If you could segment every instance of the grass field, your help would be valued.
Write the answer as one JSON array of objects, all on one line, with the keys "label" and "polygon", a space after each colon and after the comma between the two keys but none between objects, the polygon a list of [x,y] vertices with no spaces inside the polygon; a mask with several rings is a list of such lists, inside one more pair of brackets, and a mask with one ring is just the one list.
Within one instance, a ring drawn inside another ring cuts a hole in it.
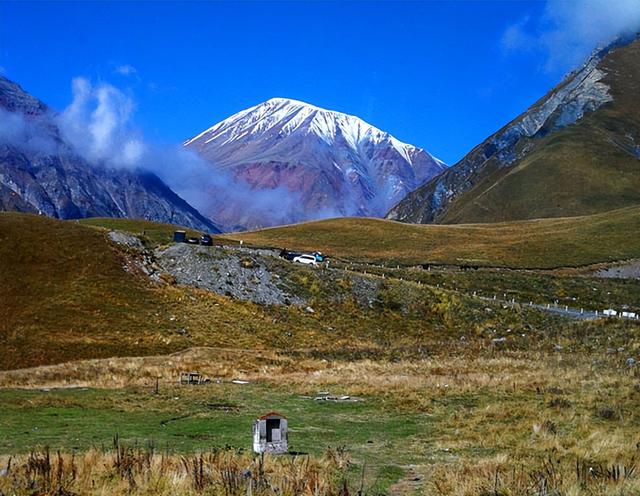
[{"label": "grass field", "polygon": [[[352,464],[350,480],[357,480],[364,465],[367,495],[387,490],[408,472],[415,481],[409,487],[430,494],[479,494],[497,486],[507,494],[515,494],[519,483],[546,479],[545,484],[557,486],[558,494],[632,494],[638,480],[612,480],[603,475],[581,482],[574,466],[585,463],[592,467],[633,466],[640,421],[636,407],[640,394],[639,374],[624,364],[627,353],[638,353],[637,333],[630,329],[626,336],[626,354],[586,353],[568,349],[558,352],[518,352],[496,349],[457,351],[440,357],[409,361],[300,359],[292,361],[274,356],[241,376],[252,382],[239,386],[218,375],[224,382],[195,387],[173,385],[169,377],[161,379],[159,394],[154,394],[154,380],[135,384],[137,375],[131,374],[133,384],[115,389],[104,388],[33,390],[0,389],[2,437],[0,453],[16,455],[44,445],[67,452],[109,448],[115,433],[125,445],[153,445],[170,453],[191,453],[221,448],[249,449],[251,420],[264,411],[277,410],[290,418],[292,448],[319,458],[328,447],[344,447]],[[357,397],[360,401],[339,403],[312,400],[320,390]],[[101,362],[92,364],[93,379],[104,384],[103,367],[114,367]],[[206,353],[199,357],[203,372],[219,372]],[[547,460],[553,460],[556,475],[543,473]],[[127,358],[118,362],[126,372]],[[0,381],[7,383],[7,374],[1,374]],[[137,370],[144,373],[144,363]]]},{"label": "grass field", "polygon": [[[152,389],[95,390],[9,391],[0,391],[3,407],[3,431],[6,435],[0,442],[0,453],[19,453],[27,446],[47,446],[65,451],[109,448],[115,433],[125,445],[154,443],[158,448],[180,453],[190,453],[228,446],[250,451],[252,422],[257,416],[275,409],[285,412],[291,418],[290,449],[319,456],[329,447],[348,446],[352,457],[366,461],[372,473],[398,477],[404,465],[417,462],[417,457],[402,448],[407,439],[428,435],[434,423],[433,419],[422,413],[384,413],[379,398],[368,398],[359,402],[329,403],[293,395],[284,388],[265,384],[240,385],[216,384],[197,387],[162,386],[160,395],[152,395]],[[378,480],[381,485],[388,486],[393,480]],[[394,452],[397,456],[389,457],[385,452]]]},{"label": "grass field", "polygon": [[202,233],[185,227],[136,219],[108,218],[94,217],[70,221],[86,226],[94,227],[109,230],[117,230],[132,233],[140,237],[147,247],[153,247],[167,244],[173,241],[173,234],[175,230],[184,230],[191,237],[199,237]]},{"label": "grass field", "polygon": [[217,236],[220,241],[237,243],[241,240],[251,245],[281,247],[303,250],[319,250],[333,256],[364,260],[374,260],[392,264],[438,263],[523,268],[541,268],[572,267],[640,257],[640,237],[631,235],[640,228],[640,207],[631,207],[606,213],[580,217],[485,224],[447,225],[413,225],[375,219],[349,218],[325,220],[243,233],[236,233]]},{"label": "grass field", "polygon": [[[78,456],[77,474],[90,473],[67,482],[66,491],[85,494],[215,494],[218,481],[204,489],[193,475],[193,457],[205,451],[213,479],[232,470],[237,476],[254,461],[248,451],[253,418],[271,409],[290,418],[292,450],[310,453],[308,465],[293,466],[282,460],[268,462],[279,483],[320,477],[323,491],[305,488],[303,494],[343,495],[339,481],[346,476],[351,494],[356,492],[364,475],[365,494],[552,495],[637,494],[638,478],[623,475],[634,467],[639,433],[640,367],[626,364],[629,358],[640,359],[640,324],[612,319],[587,322],[570,321],[521,306],[512,307],[471,297],[472,291],[505,291],[519,299],[556,298],[573,306],[640,305],[638,281],[600,280],[571,271],[456,270],[379,267],[334,259],[332,269],[308,269],[274,258],[268,268],[306,301],[302,307],[252,304],[191,287],[152,283],[131,264],[134,254],[107,241],[104,228],[124,228],[120,221],[94,226],[17,214],[1,214],[0,223],[2,326],[0,389],[0,470],[13,460],[11,476],[0,476],[0,492],[30,494],[34,475],[28,467],[42,466],[43,459],[28,453],[50,447],[54,466],[36,477],[46,487],[46,472],[55,479],[58,449],[66,478],[74,474],[73,456]],[[117,469],[112,447],[114,435],[137,453],[135,474],[128,476]],[[150,246],[167,244],[174,227],[134,223],[127,228],[146,235]],[[197,370],[214,380],[200,387],[180,387],[175,383],[180,371]],[[356,402],[314,401],[320,390],[360,399]],[[326,459],[329,446],[349,460],[339,467]],[[233,489],[226,494],[247,494],[246,478]],[[249,385],[231,384],[231,379],[246,379]],[[382,223],[403,229],[416,227]],[[154,456],[144,451],[153,445]]]}]

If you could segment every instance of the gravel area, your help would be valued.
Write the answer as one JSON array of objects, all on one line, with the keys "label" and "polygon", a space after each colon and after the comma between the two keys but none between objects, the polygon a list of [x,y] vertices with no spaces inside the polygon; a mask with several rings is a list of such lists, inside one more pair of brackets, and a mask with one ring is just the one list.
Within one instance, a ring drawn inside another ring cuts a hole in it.
[{"label": "gravel area", "polygon": [[163,271],[173,276],[178,284],[190,285],[242,300],[268,305],[279,305],[286,304],[301,305],[306,302],[297,295],[287,293],[278,276],[271,273],[260,255],[238,251],[231,251],[215,247],[181,244],[176,244],[167,248],[155,251],[156,262]]},{"label": "gravel area", "polygon": [[603,269],[593,273],[593,275],[597,277],[608,278],[639,279],[640,279],[640,260]]},{"label": "gravel area", "polygon": [[108,234],[109,239],[117,244],[140,251],[144,250],[144,246],[139,238],[131,234],[119,231],[110,231]]}]

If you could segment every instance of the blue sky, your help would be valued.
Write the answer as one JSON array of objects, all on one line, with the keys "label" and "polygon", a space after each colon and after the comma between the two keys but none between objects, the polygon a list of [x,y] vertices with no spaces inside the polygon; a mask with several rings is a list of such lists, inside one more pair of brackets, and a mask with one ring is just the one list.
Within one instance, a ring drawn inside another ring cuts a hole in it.
[{"label": "blue sky", "polygon": [[[183,141],[231,114],[275,96],[304,100],[319,106],[356,115],[402,140],[423,147],[452,165],[467,151],[541,97],[602,38],[618,31],[630,16],[625,12],[601,29],[590,2],[610,12],[616,3],[635,11],[635,0],[569,2],[552,0],[537,2],[520,1],[410,2],[123,2],[0,2],[0,72],[59,111],[71,103],[71,79],[83,76],[94,84],[108,83],[122,90],[135,104],[134,123],[148,139],[166,143]],[[577,11],[593,24],[596,34],[586,38],[573,23]]]}]

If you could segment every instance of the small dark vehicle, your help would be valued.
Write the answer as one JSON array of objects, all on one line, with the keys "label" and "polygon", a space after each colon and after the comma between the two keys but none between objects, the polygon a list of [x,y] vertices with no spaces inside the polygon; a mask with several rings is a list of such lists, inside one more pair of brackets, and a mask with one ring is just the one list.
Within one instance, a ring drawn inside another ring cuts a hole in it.
[{"label": "small dark vehicle", "polygon": [[288,251],[287,249],[282,249],[279,255],[281,257],[287,260],[291,261],[295,258],[301,255],[301,253]]},{"label": "small dark vehicle", "polygon": [[192,244],[196,245],[200,244],[200,240],[198,238],[194,237],[188,237],[186,241],[187,244]]},{"label": "small dark vehicle", "polygon": [[210,235],[206,234],[203,234],[200,239],[200,244],[206,246],[212,246],[213,244],[213,239]]}]

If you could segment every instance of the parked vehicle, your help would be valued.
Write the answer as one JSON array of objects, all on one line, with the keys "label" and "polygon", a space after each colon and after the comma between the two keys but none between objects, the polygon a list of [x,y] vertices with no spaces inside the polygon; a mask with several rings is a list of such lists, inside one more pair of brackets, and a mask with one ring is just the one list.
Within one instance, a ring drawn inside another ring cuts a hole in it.
[{"label": "parked vehicle", "polygon": [[282,249],[279,255],[281,257],[287,260],[292,261],[297,257],[303,254],[296,252],[292,252],[285,249]]},{"label": "parked vehicle", "polygon": [[317,262],[319,262],[319,263],[324,261],[326,257],[320,252],[317,251],[312,254],[314,255]]},{"label": "parked vehicle", "polygon": [[200,239],[200,244],[203,245],[208,246],[212,246],[213,244],[213,239],[210,235],[206,234],[203,234]]},{"label": "parked vehicle", "polygon": [[186,241],[187,244],[192,244],[196,245],[200,244],[200,242],[199,238],[193,237],[189,237]]},{"label": "parked vehicle", "polygon": [[307,254],[303,254],[293,258],[293,262],[309,265],[317,266],[317,263],[315,255]]}]

